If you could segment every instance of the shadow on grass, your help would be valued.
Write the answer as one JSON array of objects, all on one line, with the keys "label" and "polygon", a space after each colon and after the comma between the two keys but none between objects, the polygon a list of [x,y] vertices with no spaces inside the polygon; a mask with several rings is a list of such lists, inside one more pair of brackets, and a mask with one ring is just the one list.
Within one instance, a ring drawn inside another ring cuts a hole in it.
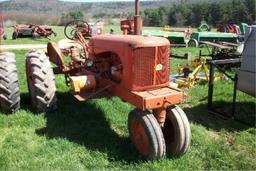
[{"label": "shadow on grass", "polygon": [[[87,102],[80,102],[75,99],[71,94],[67,93],[58,93],[58,110],[50,113],[46,113],[45,116],[47,120],[46,127],[36,130],[36,133],[41,136],[45,136],[49,138],[63,138],[75,143],[85,146],[88,150],[99,151],[107,154],[110,161],[125,161],[129,163],[133,162],[137,162],[142,160],[128,137],[123,137],[119,136],[116,132],[111,129],[109,121],[106,118],[102,110],[96,107],[95,103]],[[23,109],[28,110],[32,110],[29,104],[29,98],[28,94],[22,94],[23,104]]]},{"label": "shadow on grass", "polygon": [[[190,108],[183,108],[189,119],[191,123],[192,122],[203,125],[205,127],[219,131],[224,129],[231,132],[234,131],[239,131],[253,127],[252,125],[256,126],[255,125],[256,118],[255,113],[255,103],[251,102],[237,102],[236,105],[236,109],[235,116],[236,120],[231,119],[231,115],[232,103],[225,102],[221,101],[218,101],[213,103],[215,110],[216,110],[224,114],[224,116],[211,113],[207,110],[207,104],[205,103],[194,106]],[[250,124],[241,123],[245,122]]]},{"label": "shadow on grass", "polygon": [[[49,138],[62,138],[81,145],[85,146],[88,150],[97,151],[107,154],[110,161],[125,161],[129,163],[137,163],[143,161],[132,144],[129,138],[120,136],[110,127],[110,123],[105,116],[104,112],[92,102],[78,102],[70,93],[58,93],[58,110],[54,112],[44,114],[47,120],[46,127],[36,130],[36,133],[41,136],[45,136]],[[202,104],[188,108],[183,108],[190,121],[218,131],[224,129],[228,131],[238,131],[250,128],[250,126],[242,124],[231,119],[227,119],[208,113],[207,108],[207,104],[203,103]],[[255,110],[251,111],[251,109],[255,109],[255,103],[237,103],[237,117],[243,117],[244,115],[243,108],[250,109],[250,112],[255,112]],[[22,105],[23,109],[32,111],[29,101],[29,97],[27,93],[22,94]],[[227,103],[219,101],[214,103],[214,105],[224,107],[221,111],[225,110],[228,113],[231,108],[231,103]],[[255,121],[255,116],[253,120],[251,115],[250,117],[244,117],[249,121]]]}]

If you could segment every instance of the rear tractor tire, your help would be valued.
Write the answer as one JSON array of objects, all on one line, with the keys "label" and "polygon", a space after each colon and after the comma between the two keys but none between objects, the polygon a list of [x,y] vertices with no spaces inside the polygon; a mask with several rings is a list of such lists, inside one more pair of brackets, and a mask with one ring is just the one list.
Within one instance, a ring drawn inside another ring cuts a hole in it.
[{"label": "rear tractor tire", "polygon": [[43,51],[32,51],[27,54],[26,61],[26,70],[27,80],[30,98],[32,106],[37,112],[48,112],[57,109],[57,101],[56,92],[55,79],[52,67],[51,66],[49,59]]},{"label": "rear tractor tire", "polygon": [[15,40],[18,38],[18,32],[14,31],[12,35],[12,39]]},{"label": "rear tractor tire", "polygon": [[184,112],[181,108],[177,106],[174,106],[167,109],[167,114],[165,123],[163,128],[163,132],[165,140],[166,146],[166,151],[167,155],[174,156],[179,156],[185,153],[188,149],[190,145],[191,139],[191,131],[190,127],[189,122]]},{"label": "rear tractor tire", "polygon": [[5,113],[10,113],[14,112],[20,108],[20,93],[18,80],[18,76],[16,64],[15,54],[14,53],[6,52],[2,52],[4,53],[0,53],[0,100],[1,110]]},{"label": "rear tractor tire", "polygon": [[7,34],[4,34],[3,37],[4,40],[7,40]]},{"label": "rear tractor tire", "polygon": [[152,160],[156,160],[160,159],[165,156],[165,150],[166,152],[164,137],[161,129],[158,123],[153,114],[147,111],[142,111],[138,109],[135,109],[129,113],[128,124],[129,134],[132,142],[141,155],[147,159]]}]

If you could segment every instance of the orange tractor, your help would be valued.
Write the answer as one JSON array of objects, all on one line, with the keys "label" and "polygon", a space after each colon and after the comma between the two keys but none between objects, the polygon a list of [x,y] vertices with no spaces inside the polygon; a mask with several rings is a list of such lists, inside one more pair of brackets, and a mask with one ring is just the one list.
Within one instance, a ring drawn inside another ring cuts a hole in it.
[{"label": "orange tractor", "polygon": [[[191,133],[189,123],[185,113],[177,105],[183,101],[184,95],[181,90],[171,87],[169,83],[170,70],[169,59],[170,45],[168,40],[164,38],[138,35],[140,33],[140,26],[141,20],[139,15],[139,1],[135,0],[136,14],[134,18],[135,29],[134,31],[137,35],[101,35],[91,37],[88,42],[83,38],[83,33],[78,30],[73,31],[74,35],[72,43],[61,46],[55,43],[48,43],[47,53],[40,51],[33,51],[28,54],[26,60],[26,68],[27,78],[31,100],[33,107],[39,111],[48,111],[57,107],[57,98],[55,93],[56,89],[54,81],[54,74],[64,74],[68,85],[75,98],[81,101],[108,95],[113,96],[117,96],[123,100],[137,107],[129,113],[128,122],[128,127],[131,140],[141,155],[148,159],[159,159],[163,157],[167,154],[176,156],[185,153],[189,147],[191,138]],[[56,65],[52,69],[50,62]]]}]

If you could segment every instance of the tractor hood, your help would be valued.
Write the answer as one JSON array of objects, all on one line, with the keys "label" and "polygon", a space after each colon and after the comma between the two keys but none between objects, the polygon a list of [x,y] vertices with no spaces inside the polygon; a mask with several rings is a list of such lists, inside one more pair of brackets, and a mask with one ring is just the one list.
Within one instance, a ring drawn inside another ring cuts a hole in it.
[{"label": "tractor hood", "polygon": [[94,47],[99,47],[110,46],[114,47],[119,45],[132,47],[133,48],[147,47],[164,46],[169,46],[170,44],[168,40],[169,39],[159,37],[151,36],[130,35],[99,35],[101,36],[96,36],[91,38],[90,40],[90,44]]}]

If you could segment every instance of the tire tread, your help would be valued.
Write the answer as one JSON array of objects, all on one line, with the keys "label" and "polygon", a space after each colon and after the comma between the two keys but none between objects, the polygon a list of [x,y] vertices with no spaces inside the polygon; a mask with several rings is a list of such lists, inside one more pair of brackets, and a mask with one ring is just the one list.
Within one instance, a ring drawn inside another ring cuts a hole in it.
[{"label": "tire tread", "polygon": [[0,53],[0,98],[1,110],[6,113],[11,113],[17,111],[20,107],[20,91],[19,86],[17,69],[16,64],[15,53],[5,52],[4,53]]},{"label": "tire tread", "polygon": [[32,105],[37,112],[46,112],[51,111],[57,109],[57,101],[56,92],[55,79],[54,75],[49,59],[44,52],[40,51],[32,51],[27,54],[26,61],[26,69],[28,86]]}]

